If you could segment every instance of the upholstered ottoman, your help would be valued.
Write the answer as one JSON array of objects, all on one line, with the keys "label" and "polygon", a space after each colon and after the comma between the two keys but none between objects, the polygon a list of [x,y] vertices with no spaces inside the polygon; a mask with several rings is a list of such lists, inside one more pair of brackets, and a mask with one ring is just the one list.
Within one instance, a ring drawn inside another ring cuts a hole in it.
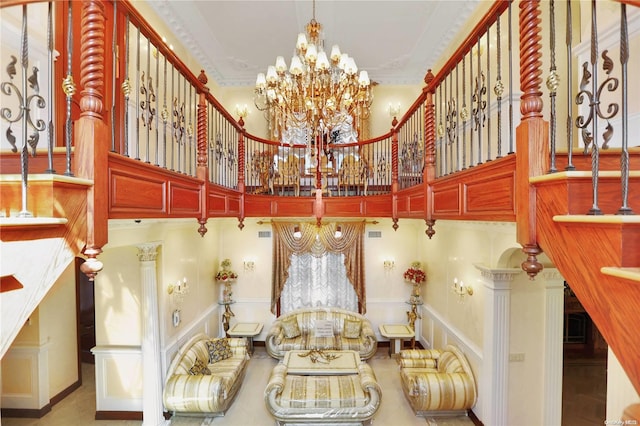
[{"label": "upholstered ottoman", "polygon": [[288,374],[288,367],[283,363],[278,364],[273,370],[265,392],[265,401],[267,408],[276,420],[278,425],[297,424],[330,424],[353,425],[369,425],[379,407],[381,398],[381,391],[373,371],[370,366],[363,362],[357,365],[355,374],[348,373],[326,374],[321,373],[309,375],[299,374]]}]

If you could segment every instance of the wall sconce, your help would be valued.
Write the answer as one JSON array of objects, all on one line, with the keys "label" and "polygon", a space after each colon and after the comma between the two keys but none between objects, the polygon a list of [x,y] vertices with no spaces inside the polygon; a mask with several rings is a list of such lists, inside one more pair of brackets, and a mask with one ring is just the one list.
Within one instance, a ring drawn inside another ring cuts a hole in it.
[{"label": "wall sconce", "polygon": [[388,106],[388,112],[390,116],[390,117],[394,118],[395,117],[399,114],[400,110],[400,104],[399,102],[394,105],[390,102]]},{"label": "wall sconce", "polygon": [[334,235],[335,238],[338,239],[342,237],[342,229],[340,225],[339,224],[336,228]]},{"label": "wall sconce", "polygon": [[296,225],[294,228],[293,237],[297,239],[300,239],[302,235],[301,232],[300,227]]},{"label": "wall sconce", "polygon": [[[188,285],[186,277],[182,281],[178,280],[175,284],[171,284],[167,287],[167,291],[170,296],[173,300],[174,305],[179,306],[182,304],[184,297],[189,291],[190,287]],[[176,327],[180,324],[181,320],[180,316],[181,312],[179,308],[172,311],[172,322],[174,327]]]},{"label": "wall sconce", "polygon": [[186,277],[181,280],[177,280],[176,284],[170,284],[167,289],[168,294],[173,298],[175,304],[178,305],[182,303],[184,296],[188,293],[190,288],[188,285]]},{"label": "wall sconce", "polygon": [[384,260],[384,268],[386,271],[390,271],[391,270],[395,267],[395,263],[394,260],[388,259],[389,260]]},{"label": "wall sconce", "polygon": [[255,268],[255,262],[252,260],[244,260],[243,264],[244,266],[244,270],[246,271],[253,272]]},{"label": "wall sconce", "polygon": [[457,278],[454,278],[454,283],[452,289],[454,293],[460,296],[460,298],[463,298],[465,294],[468,294],[469,296],[473,295],[473,288],[469,286],[466,286],[462,281],[458,282]]},{"label": "wall sconce", "polygon": [[237,115],[241,118],[246,118],[249,112],[248,108],[246,104],[240,105],[241,104],[236,104],[235,111]]}]

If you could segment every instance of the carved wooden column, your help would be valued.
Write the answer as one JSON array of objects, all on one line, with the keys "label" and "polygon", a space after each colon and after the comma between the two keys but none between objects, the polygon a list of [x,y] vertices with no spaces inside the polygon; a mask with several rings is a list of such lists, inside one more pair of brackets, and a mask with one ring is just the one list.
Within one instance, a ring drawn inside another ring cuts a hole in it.
[{"label": "carved wooden column", "polygon": [[481,272],[482,282],[485,287],[485,297],[483,333],[483,356],[482,379],[478,390],[483,396],[483,424],[498,426],[507,425],[508,419],[508,380],[510,341],[509,336],[510,324],[511,282],[515,276],[521,273],[521,269],[493,269],[480,265],[474,265]]},{"label": "carved wooden column", "polygon": [[102,1],[87,0],[80,3],[82,7],[80,55],[80,85],[82,89],[80,93],[80,116],[74,127],[74,174],[78,177],[93,180],[93,185],[87,191],[87,235],[83,252],[88,259],[81,266],[81,270],[92,280],[102,268],[102,263],[95,258],[102,252],[102,248],[108,241],[108,177],[108,155],[110,139],[108,127],[103,119],[105,44],[105,7]]},{"label": "carved wooden column", "polygon": [[[426,204],[426,217],[425,221],[427,226],[426,234],[430,240],[435,233],[434,227],[435,221],[432,216],[433,197],[432,196],[431,184],[435,181],[436,175],[436,154],[435,143],[436,139],[435,130],[435,105],[433,99],[434,92],[428,91],[425,102],[425,162],[424,185],[426,192],[425,196]],[[433,80],[434,76],[429,68],[424,80],[428,87]]]},{"label": "carved wooden column", "polygon": [[143,371],[143,425],[159,425],[164,424],[162,397],[161,353],[160,340],[156,265],[157,248],[161,243],[145,243],[137,246],[140,265],[141,283],[142,349]]},{"label": "carved wooden column", "polygon": [[397,197],[399,184],[398,183],[399,166],[398,163],[399,159],[398,146],[398,129],[394,128],[392,131],[392,143],[391,147],[392,151],[391,153],[392,157],[392,179],[391,183],[392,205],[392,216],[393,224],[392,226],[394,230],[398,229]]},{"label": "carved wooden column", "polygon": [[543,268],[537,257],[542,251],[537,242],[536,233],[536,190],[529,182],[530,177],[542,175],[549,169],[548,123],[542,119],[542,106],[541,78],[542,68],[540,0],[522,0],[520,4],[519,24],[520,42],[520,87],[522,92],[520,107],[522,119],[516,130],[516,206],[517,238],[528,258],[521,266],[532,279]]},{"label": "carved wooden column", "polygon": [[545,304],[544,317],[545,321],[544,366],[543,415],[543,424],[561,424],[562,416],[562,387],[563,365],[563,334],[564,312],[564,279],[556,268],[545,270],[542,274],[545,285]]},{"label": "carved wooden column", "polygon": [[200,196],[202,208],[201,216],[198,221],[200,225],[198,231],[202,237],[207,231],[206,225],[208,212],[208,195],[209,179],[207,134],[208,130],[207,113],[207,96],[209,89],[205,86],[208,80],[203,69],[197,79],[203,86],[198,94],[197,117],[197,154],[196,177],[203,180],[203,187]]}]

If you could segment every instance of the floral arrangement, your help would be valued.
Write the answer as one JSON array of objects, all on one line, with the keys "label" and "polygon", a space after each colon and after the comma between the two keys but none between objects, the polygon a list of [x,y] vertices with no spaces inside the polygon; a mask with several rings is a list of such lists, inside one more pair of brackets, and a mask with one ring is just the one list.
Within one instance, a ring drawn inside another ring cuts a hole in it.
[{"label": "floral arrangement", "polygon": [[224,259],[221,263],[221,267],[222,269],[218,271],[215,277],[217,281],[226,281],[238,279],[238,275],[230,269],[231,265],[230,259]]},{"label": "floral arrangement", "polygon": [[423,283],[426,279],[426,274],[421,268],[420,262],[412,262],[411,266],[404,272],[403,277],[405,281],[417,284]]}]

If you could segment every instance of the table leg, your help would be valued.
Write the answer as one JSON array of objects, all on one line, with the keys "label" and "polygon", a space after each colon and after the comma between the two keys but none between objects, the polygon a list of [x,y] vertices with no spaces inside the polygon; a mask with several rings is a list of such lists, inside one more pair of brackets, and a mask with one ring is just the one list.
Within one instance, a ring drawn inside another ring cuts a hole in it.
[{"label": "table leg", "polygon": [[402,344],[402,339],[400,338],[390,338],[389,341],[390,346],[389,347],[389,355],[392,356],[392,357],[400,352]]},{"label": "table leg", "polygon": [[250,355],[252,355],[254,351],[254,349],[253,336],[246,336],[248,343],[248,351]]}]

